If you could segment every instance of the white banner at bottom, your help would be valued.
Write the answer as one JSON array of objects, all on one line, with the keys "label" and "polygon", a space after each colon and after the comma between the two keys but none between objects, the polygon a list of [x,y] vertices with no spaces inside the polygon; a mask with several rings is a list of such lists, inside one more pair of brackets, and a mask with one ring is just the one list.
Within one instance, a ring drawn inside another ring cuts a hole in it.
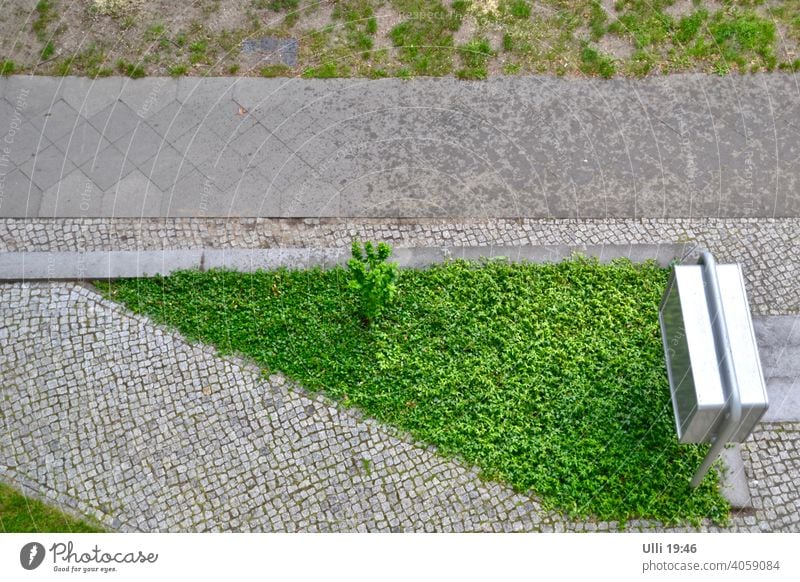
[{"label": "white banner at bottom", "polygon": [[97,581],[223,579],[358,581],[363,580],[482,580],[548,580],[581,576],[620,580],[800,580],[800,534],[617,534],[0,534],[0,580],[93,580]]}]

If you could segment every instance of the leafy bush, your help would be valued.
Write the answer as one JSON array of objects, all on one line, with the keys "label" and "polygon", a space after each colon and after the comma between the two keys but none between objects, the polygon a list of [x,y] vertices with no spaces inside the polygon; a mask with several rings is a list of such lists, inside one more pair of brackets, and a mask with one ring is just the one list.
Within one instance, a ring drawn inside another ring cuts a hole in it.
[{"label": "leafy bush", "polygon": [[347,265],[350,276],[349,287],[360,295],[359,312],[367,324],[374,322],[391,303],[396,294],[396,284],[399,274],[397,264],[386,262],[391,253],[391,246],[381,241],[376,247],[369,241],[363,244],[363,252],[361,243],[354,241],[351,248],[352,256]]}]

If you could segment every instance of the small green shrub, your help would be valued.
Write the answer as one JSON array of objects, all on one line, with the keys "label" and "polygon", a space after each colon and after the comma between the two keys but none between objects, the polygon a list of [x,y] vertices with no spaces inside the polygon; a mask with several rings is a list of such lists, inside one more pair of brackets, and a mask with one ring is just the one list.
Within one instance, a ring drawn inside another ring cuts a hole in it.
[{"label": "small green shrub", "polygon": [[376,246],[369,241],[363,244],[363,252],[361,243],[354,241],[351,248],[352,256],[347,265],[350,278],[347,286],[359,294],[360,299],[359,308],[359,313],[368,325],[378,319],[393,300],[396,294],[396,285],[399,274],[397,263],[386,263],[391,253],[391,247],[382,241]]}]

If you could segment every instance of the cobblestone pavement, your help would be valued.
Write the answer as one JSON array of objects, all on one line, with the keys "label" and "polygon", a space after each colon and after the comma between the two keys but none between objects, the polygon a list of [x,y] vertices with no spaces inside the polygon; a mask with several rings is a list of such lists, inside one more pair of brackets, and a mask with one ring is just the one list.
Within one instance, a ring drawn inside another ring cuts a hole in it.
[{"label": "cobblestone pavement", "polygon": [[0,79],[0,171],[6,189],[0,191],[0,216],[34,217],[249,216],[276,217],[597,217],[783,217],[800,215],[800,89],[794,74],[727,75],[686,74],[634,79],[566,79],[551,77],[500,77],[474,84],[446,78],[413,80],[209,78],[86,79],[15,76]]},{"label": "cobblestone pavement", "polygon": [[[0,360],[2,427],[0,431],[0,479],[79,514],[92,516],[111,529],[126,531],[367,531],[585,531],[618,529],[619,523],[570,521],[555,512],[544,511],[536,499],[479,478],[477,470],[443,458],[400,433],[304,391],[278,375],[264,379],[257,368],[239,360],[218,358],[211,348],[194,345],[82,287],[68,282],[0,285]],[[735,531],[800,531],[800,498],[798,491],[800,424],[762,425],[745,447],[745,461],[757,510],[735,514],[728,529]],[[662,530],[661,524],[635,521],[623,525],[632,530]],[[704,524],[702,531],[719,529]]]},{"label": "cobblestone pavement", "polygon": [[752,311],[758,314],[779,314],[800,312],[800,219],[607,219],[603,220],[501,219],[472,220],[412,219],[381,220],[375,219],[207,219],[189,218],[167,219],[0,219],[0,251],[57,251],[146,250],[202,248],[337,248],[348,247],[353,239],[390,241],[396,247],[632,244],[684,243],[690,240],[714,252],[719,261],[737,262],[743,264]]}]

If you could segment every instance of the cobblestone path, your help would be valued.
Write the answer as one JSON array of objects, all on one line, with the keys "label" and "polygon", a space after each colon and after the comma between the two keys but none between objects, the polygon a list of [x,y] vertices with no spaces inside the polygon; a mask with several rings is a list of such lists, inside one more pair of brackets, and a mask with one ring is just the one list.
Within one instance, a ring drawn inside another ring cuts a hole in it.
[{"label": "cobblestone path", "polygon": [[[310,394],[278,375],[263,379],[258,369],[244,362],[216,357],[212,348],[190,345],[178,336],[74,283],[0,285],[0,411],[0,479],[76,513],[94,517],[111,529],[126,531],[515,531],[616,530],[619,523],[571,522],[557,513],[544,511],[536,499],[479,479],[477,470],[443,458],[400,433]],[[800,450],[800,424],[763,425],[745,447],[745,466],[750,476],[757,509],[733,516],[730,530],[800,531]],[[629,529],[661,530],[660,524],[636,521],[625,524]]]}]

